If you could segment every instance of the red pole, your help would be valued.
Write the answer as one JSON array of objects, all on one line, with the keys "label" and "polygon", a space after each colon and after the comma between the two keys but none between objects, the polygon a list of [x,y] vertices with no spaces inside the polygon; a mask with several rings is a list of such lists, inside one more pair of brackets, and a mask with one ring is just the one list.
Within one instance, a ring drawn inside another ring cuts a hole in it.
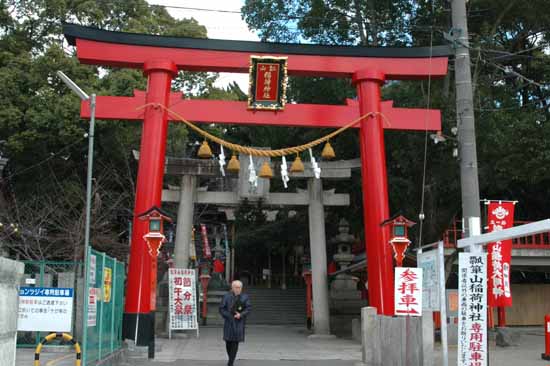
[{"label": "red pole", "polygon": [[492,306],[488,306],[488,318],[487,325],[490,329],[494,328],[494,317],[493,308]]},{"label": "red pole", "polygon": [[[151,265],[158,259],[150,257],[144,236],[148,231],[148,225],[147,221],[137,219],[137,216],[153,206],[161,207],[162,184],[164,172],[164,168],[167,128],[168,130],[167,114],[163,109],[153,106],[149,106],[144,109],[144,117],[143,121],[134,213],[133,226],[126,293],[123,332],[123,339],[134,339],[138,345],[147,345],[153,336],[153,319],[154,315],[151,311]],[[175,64],[171,61],[163,60],[154,60],[144,63],[144,73],[148,78],[148,85],[146,95],[146,103],[157,103],[167,106],[169,97],[172,78],[176,75],[177,71]]]},{"label": "red pole", "polygon": [[546,314],[548,315],[545,315],[545,351],[546,352],[541,355],[542,359],[546,360],[550,360],[550,314]]},{"label": "red pole", "polygon": [[307,270],[308,271],[304,271],[303,275],[306,285],[306,313],[308,328],[309,330],[310,326],[312,317],[312,277],[311,271]]},{"label": "red pole", "polygon": [[[389,243],[389,231],[387,226],[382,227],[381,223],[389,218],[386,163],[382,118],[377,114],[362,120],[360,124],[360,144],[362,168],[363,212],[364,219],[369,285],[369,298],[370,306],[376,307],[379,314],[394,315],[393,286],[394,279],[392,253]],[[357,88],[359,102],[360,114],[364,115],[370,112],[380,113],[380,88],[384,81],[384,74],[374,70],[363,70],[356,72],[353,76],[353,81]]]},{"label": "red pole", "polygon": [[497,307],[498,315],[498,327],[506,327],[506,314],[505,307]]}]

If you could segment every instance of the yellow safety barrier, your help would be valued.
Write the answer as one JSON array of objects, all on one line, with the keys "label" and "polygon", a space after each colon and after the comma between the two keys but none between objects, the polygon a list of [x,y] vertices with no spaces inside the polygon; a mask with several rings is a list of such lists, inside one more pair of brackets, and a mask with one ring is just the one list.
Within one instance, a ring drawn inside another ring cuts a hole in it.
[{"label": "yellow safety barrier", "polygon": [[70,342],[74,347],[76,354],[75,366],[81,366],[81,349],[79,343],[74,340],[73,336],[67,333],[51,333],[45,337],[41,341],[35,349],[34,366],[40,366],[40,353],[44,344],[52,340],[57,338],[61,338],[68,342]]}]

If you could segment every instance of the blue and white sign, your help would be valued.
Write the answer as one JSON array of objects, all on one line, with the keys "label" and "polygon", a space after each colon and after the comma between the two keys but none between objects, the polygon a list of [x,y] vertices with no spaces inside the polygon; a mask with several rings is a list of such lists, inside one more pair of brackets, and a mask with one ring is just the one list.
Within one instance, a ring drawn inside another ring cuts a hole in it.
[{"label": "blue and white sign", "polygon": [[73,288],[57,288],[35,287],[21,287],[19,294],[18,329],[20,331],[68,332],[72,331],[73,292]]}]

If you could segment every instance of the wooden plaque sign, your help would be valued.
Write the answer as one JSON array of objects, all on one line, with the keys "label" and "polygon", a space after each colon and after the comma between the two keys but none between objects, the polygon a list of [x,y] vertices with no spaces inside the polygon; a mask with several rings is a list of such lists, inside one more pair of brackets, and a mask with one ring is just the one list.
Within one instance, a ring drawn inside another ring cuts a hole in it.
[{"label": "wooden plaque sign", "polygon": [[250,79],[249,86],[248,109],[267,110],[283,110],[286,102],[287,72],[287,57],[274,57],[268,56],[264,57],[256,56],[251,56],[250,71],[249,70]]}]

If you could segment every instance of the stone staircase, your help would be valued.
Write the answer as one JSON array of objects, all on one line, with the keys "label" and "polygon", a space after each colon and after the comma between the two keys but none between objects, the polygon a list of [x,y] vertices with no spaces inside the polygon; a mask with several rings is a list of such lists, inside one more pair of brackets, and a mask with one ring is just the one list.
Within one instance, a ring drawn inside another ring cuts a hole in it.
[{"label": "stone staircase", "polygon": [[[285,290],[277,289],[251,288],[247,288],[246,292],[250,297],[252,308],[252,312],[246,324],[269,325],[306,325],[306,289],[289,289]],[[223,325],[223,320],[218,312],[218,307],[222,297],[225,292],[211,291],[208,297],[208,325]]]}]

